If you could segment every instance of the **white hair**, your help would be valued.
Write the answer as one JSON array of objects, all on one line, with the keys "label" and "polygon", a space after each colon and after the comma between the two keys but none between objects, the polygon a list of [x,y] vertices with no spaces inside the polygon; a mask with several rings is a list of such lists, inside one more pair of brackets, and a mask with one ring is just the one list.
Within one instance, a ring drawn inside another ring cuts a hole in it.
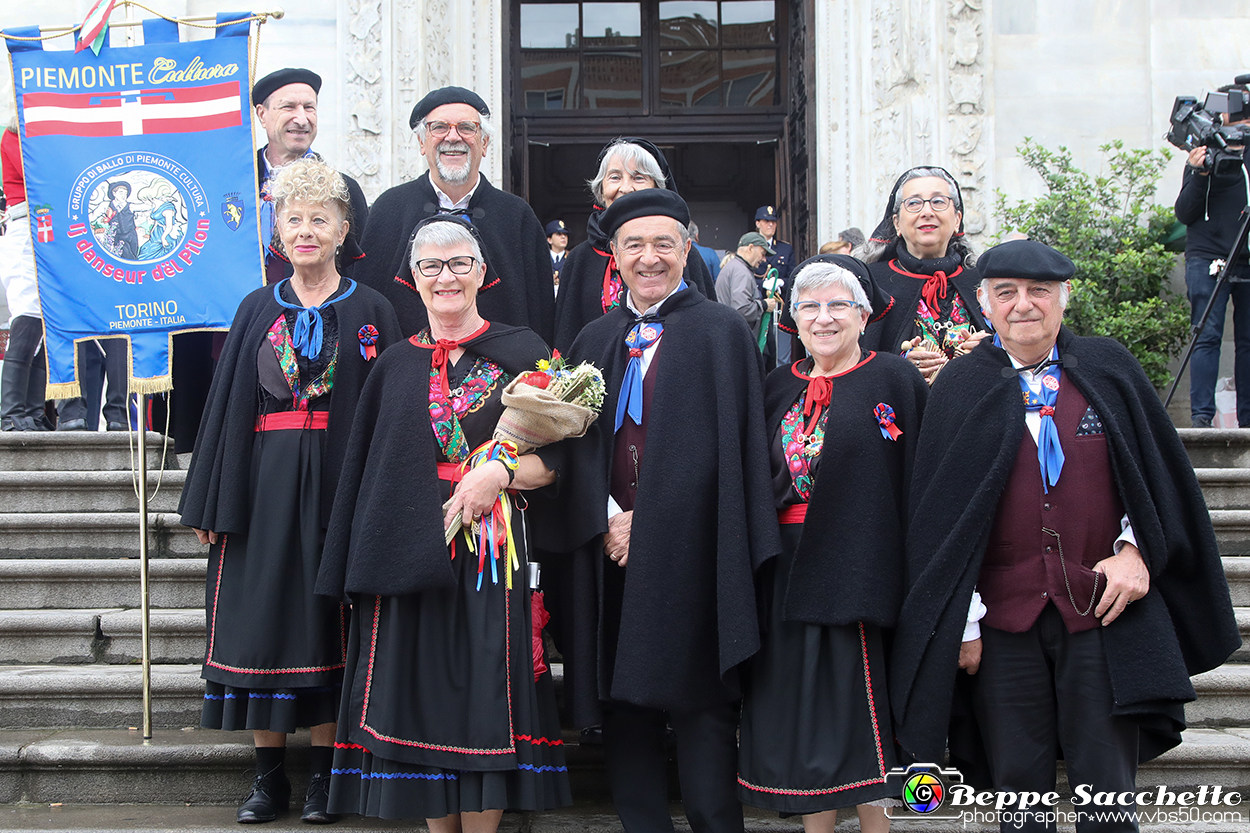
[{"label": "white hair", "polygon": [[871,304],[858,278],[850,271],[834,263],[816,262],[806,266],[793,276],[790,302],[791,310],[803,294],[831,286],[837,286],[851,295],[853,300],[870,316],[873,311]]},{"label": "white hair", "polygon": [[602,204],[604,200],[602,184],[608,170],[609,165],[614,157],[619,159],[628,173],[643,173],[653,180],[657,188],[666,188],[668,183],[657,160],[643,147],[625,139],[617,139],[605,149],[596,177],[587,182],[596,202]]},{"label": "white hair", "polygon": [[470,249],[480,268],[485,262],[479,242],[470,230],[458,222],[450,221],[428,223],[414,234],[409,266],[416,273],[418,260],[422,259],[421,253],[426,247],[439,248],[445,250],[466,246]]}]

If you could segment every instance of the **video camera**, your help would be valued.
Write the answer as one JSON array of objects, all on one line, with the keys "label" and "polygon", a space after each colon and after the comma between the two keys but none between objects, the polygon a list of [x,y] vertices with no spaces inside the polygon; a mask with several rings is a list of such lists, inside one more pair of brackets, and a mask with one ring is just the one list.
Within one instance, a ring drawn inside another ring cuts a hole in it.
[{"label": "video camera", "polygon": [[[1203,145],[1208,148],[1203,169],[1212,171],[1218,176],[1234,173],[1242,163],[1242,151],[1230,149],[1228,145],[1244,145],[1250,142],[1250,125],[1231,125],[1227,123],[1250,118],[1250,93],[1235,88],[1208,94],[1203,104],[1199,104],[1195,96],[1176,96],[1170,118],[1171,127],[1165,137],[1170,144],[1187,151]],[[1235,85],[1250,85],[1250,73],[1235,77]]]}]

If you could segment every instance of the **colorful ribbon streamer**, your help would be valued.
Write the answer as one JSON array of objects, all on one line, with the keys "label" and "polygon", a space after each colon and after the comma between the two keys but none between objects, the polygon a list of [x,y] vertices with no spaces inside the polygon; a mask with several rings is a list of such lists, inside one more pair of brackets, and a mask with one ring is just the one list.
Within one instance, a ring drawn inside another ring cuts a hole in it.
[{"label": "colorful ribbon streamer", "polygon": [[904,433],[897,427],[894,409],[886,403],[878,403],[874,409],[874,414],[879,424],[880,430],[884,439],[895,441]]},{"label": "colorful ribbon streamer", "polygon": [[[512,573],[521,569],[512,524],[512,503],[504,490],[498,495],[489,513],[484,514],[481,519],[473,522],[471,528],[462,528],[469,551],[478,554],[478,573],[476,589],[481,589],[486,567],[489,561],[492,584],[498,584],[498,562],[502,545],[507,569],[505,579],[508,590],[513,588]],[[502,462],[509,470],[515,472],[519,464],[518,448],[512,442],[489,440],[473,451],[460,468],[462,473],[495,460]],[[453,542],[452,559],[455,557]]]},{"label": "colorful ribbon streamer", "polygon": [[376,358],[377,355],[376,344],[379,338],[379,332],[376,327],[370,324],[366,324],[358,332],[361,354],[366,362]]}]

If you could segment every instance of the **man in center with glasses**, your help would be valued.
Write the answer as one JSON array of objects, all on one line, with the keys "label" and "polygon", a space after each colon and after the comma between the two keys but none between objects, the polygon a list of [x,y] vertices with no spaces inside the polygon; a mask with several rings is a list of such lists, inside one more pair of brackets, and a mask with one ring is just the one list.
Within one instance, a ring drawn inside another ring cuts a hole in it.
[{"label": "man in center with glasses", "polygon": [[[1062,326],[1075,266],[1069,258],[1040,242],[1018,239],[991,248],[977,261],[983,277],[976,296],[996,334],[942,371],[927,402],[912,474],[907,560],[909,586],[894,635],[890,690],[898,743],[918,761],[941,761],[948,741],[952,762],[972,784],[1006,793],[1044,795],[1056,789],[1056,759],[1062,753],[1070,787],[1119,796],[1100,825],[1088,816],[1077,821],[1078,831],[1136,830],[1134,795],[1138,765],[1179,744],[1185,724],[1183,704],[1196,698],[1189,676],[1220,666],[1241,643],[1212,525],[1185,449],[1140,364],[1112,339],[1076,336]],[[1002,831],[1056,829],[1036,799],[1001,818]]]},{"label": "man in center with glasses", "polygon": [[478,310],[486,320],[531,328],[550,344],[555,329],[551,260],[543,227],[524,200],[493,187],[478,170],[494,132],[487,103],[472,90],[451,86],[431,91],[415,105],[409,121],[429,166],[427,174],[387,190],[374,203],[361,241],[366,257],[356,265],[355,278],[381,292],[394,306],[404,334],[410,336],[426,326],[427,314],[406,267],[412,231],[421,220],[439,213],[457,214],[470,222],[478,230],[490,271],[478,297]]}]

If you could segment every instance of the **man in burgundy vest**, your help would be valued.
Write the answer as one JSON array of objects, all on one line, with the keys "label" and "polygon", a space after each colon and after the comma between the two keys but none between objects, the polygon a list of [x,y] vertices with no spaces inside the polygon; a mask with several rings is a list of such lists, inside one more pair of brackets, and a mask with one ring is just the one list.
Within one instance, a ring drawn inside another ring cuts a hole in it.
[{"label": "man in burgundy vest", "polygon": [[753,570],[781,550],[772,502],[763,413],[761,356],[742,316],[684,283],[682,275],[690,248],[688,208],[679,196],[665,189],[647,189],[617,198],[601,217],[628,292],[619,307],[586,325],[568,352],[573,361],[591,361],[603,371],[607,393],[601,415],[584,437],[565,443],[566,460],[553,462],[567,503],[557,530],[565,540],[547,544],[550,551],[564,553],[593,581],[575,592],[586,608],[574,624],[575,633],[592,634],[593,652],[566,651],[566,695],[578,725],[602,721],[607,773],[615,807],[627,833],[674,830],[668,803],[666,724],[674,730],[682,799],[694,833],[741,833],[744,822],[737,791],[738,666],[759,648],[759,636]]},{"label": "man in burgundy vest", "polygon": [[[1093,792],[1134,792],[1137,765],[1179,742],[1184,702],[1195,697],[1188,676],[1219,665],[1240,642],[1209,518],[1183,449],[1143,371],[1127,351],[1108,339],[1076,338],[1061,327],[1075,266],[1066,256],[1036,241],[1016,240],[991,248],[977,262],[983,277],[977,299],[997,335],[949,367],[934,386],[919,442],[909,528],[909,590],[896,632],[891,691],[901,745],[918,758],[939,760],[952,701],[963,696],[967,719],[950,721],[951,761],[968,773],[984,773],[995,790],[1044,794],[1056,789],[1056,759],[1064,757],[1070,787],[1085,785]],[[1077,820],[1077,830],[1137,830],[1131,799],[1117,821]],[[1004,820],[1003,829],[1054,830],[1039,813],[1019,828]]]}]

